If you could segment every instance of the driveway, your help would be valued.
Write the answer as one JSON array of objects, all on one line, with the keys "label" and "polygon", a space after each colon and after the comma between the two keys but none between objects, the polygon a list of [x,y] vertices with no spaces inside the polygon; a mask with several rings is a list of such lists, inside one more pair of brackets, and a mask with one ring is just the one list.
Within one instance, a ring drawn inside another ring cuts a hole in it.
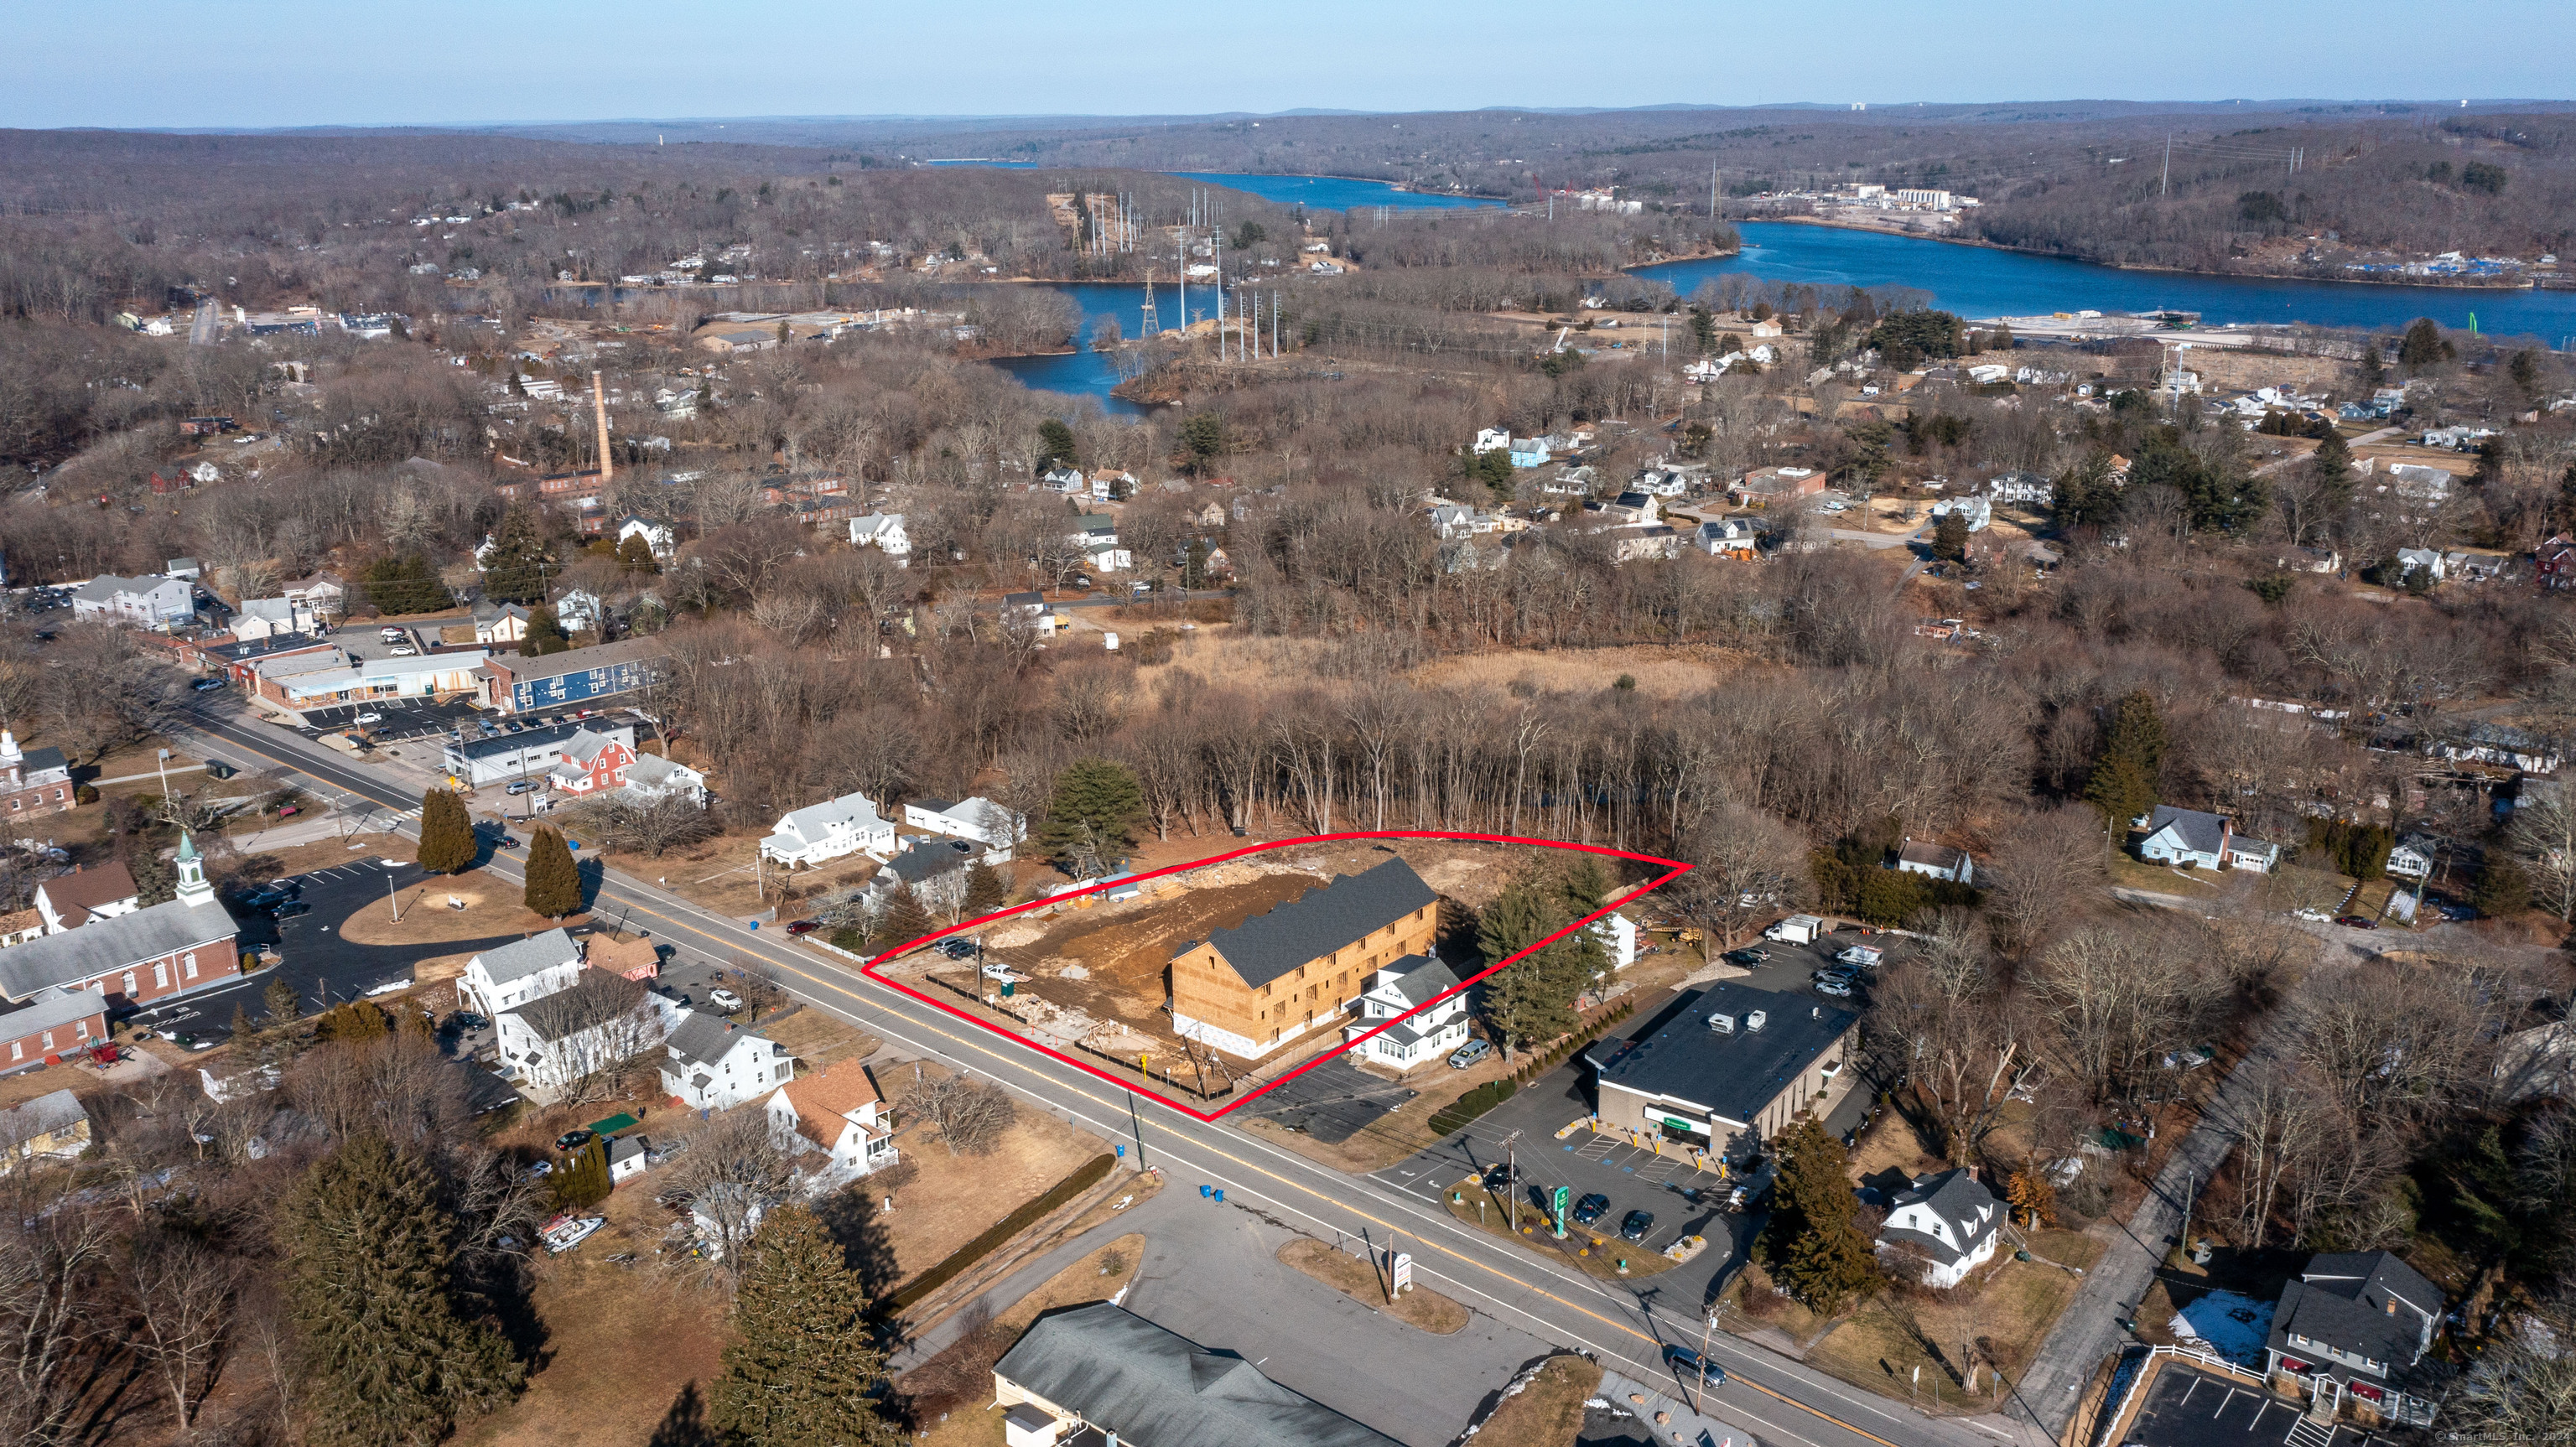
[{"label": "driveway", "polygon": [[[1377,1077],[1355,1066],[1346,1055],[1332,1057],[1245,1106],[1242,1115],[1264,1117],[1328,1143],[1339,1144],[1420,1093],[1418,1087]],[[1446,1069],[1436,1063],[1424,1071]]]}]

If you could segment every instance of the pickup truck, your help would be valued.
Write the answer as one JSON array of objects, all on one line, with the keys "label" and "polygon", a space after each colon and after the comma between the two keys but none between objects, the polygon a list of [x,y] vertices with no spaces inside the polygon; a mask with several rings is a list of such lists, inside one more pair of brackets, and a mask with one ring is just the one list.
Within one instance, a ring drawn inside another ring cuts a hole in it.
[{"label": "pickup truck", "polygon": [[370,747],[366,740],[356,734],[347,732],[332,732],[319,735],[319,742],[325,746],[354,756],[366,752]]}]

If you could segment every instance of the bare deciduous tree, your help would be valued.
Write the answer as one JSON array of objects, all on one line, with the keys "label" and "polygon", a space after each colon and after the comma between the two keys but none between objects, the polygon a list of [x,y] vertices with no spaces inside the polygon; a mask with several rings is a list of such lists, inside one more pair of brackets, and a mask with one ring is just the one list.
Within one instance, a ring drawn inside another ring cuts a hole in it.
[{"label": "bare deciduous tree", "polygon": [[155,1371],[182,1428],[192,1425],[202,1395],[211,1385],[229,1329],[241,1262],[194,1239],[156,1229],[129,1242],[124,1268],[125,1281],[139,1308],[139,1327],[128,1340]]},{"label": "bare deciduous tree", "polygon": [[951,1154],[983,1155],[992,1151],[1016,1117],[1016,1104],[1002,1088],[961,1072],[924,1081],[902,1100],[903,1108],[929,1125]]}]

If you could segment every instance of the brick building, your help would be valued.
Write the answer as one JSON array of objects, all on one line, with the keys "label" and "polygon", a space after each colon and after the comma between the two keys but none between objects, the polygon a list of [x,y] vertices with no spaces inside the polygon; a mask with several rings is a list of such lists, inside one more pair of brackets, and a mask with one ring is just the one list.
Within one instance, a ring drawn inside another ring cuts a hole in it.
[{"label": "brick building", "polygon": [[0,994],[17,1003],[77,991],[92,992],[119,1009],[235,979],[241,971],[234,941],[239,927],[216,898],[192,839],[184,834],[175,860],[179,881],[173,901],[98,919],[0,951]]},{"label": "brick building", "polygon": [[1372,973],[1409,955],[1429,955],[1437,927],[1437,896],[1402,859],[1392,859],[1356,876],[1337,876],[1330,884],[1177,951],[1170,963],[1169,988],[1175,1032],[1234,1055],[1254,1059],[1315,1029],[1337,1030],[1342,1016],[1366,990]]}]

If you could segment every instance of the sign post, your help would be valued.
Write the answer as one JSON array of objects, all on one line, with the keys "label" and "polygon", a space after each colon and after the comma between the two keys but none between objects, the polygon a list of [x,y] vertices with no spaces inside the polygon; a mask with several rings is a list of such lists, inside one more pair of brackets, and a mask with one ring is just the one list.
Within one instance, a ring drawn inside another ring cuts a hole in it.
[{"label": "sign post", "polygon": [[1412,1284],[1412,1257],[1408,1252],[1396,1251],[1392,1253],[1391,1274],[1392,1293],[1399,1296],[1410,1289]]},{"label": "sign post", "polygon": [[1568,1186],[1560,1185],[1552,1192],[1552,1211],[1555,1237],[1561,1241],[1567,1237],[1566,1220],[1570,1190]]}]

